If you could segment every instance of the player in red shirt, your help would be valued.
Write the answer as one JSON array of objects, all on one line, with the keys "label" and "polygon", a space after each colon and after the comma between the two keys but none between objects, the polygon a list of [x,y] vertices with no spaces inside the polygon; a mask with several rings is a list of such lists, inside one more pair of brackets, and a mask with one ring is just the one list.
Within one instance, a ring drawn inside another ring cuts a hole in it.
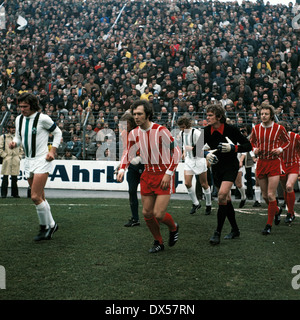
[{"label": "player in red shirt", "polygon": [[266,226],[262,231],[262,235],[268,235],[271,231],[273,221],[275,216],[275,225],[279,224],[281,210],[277,207],[276,194],[277,189],[280,179],[280,175],[284,173],[284,164],[281,158],[283,151],[289,146],[290,140],[288,135],[284,127],[274,122],[275,111],[273,106],[266,104],[262,104],[260,111],[260,115],[261,123],[256,125],[252,130],[250,141],[252,144],[254,153],[258,158],[256,171],[256,175],[259,181],[263,197],[268,205],[268,218]]},{"label": "player in red shirt", "polygon": [[285,165],[286,170],[285,174],[281,176],[280,182],[282,187],[284,191],[284,196],[285,202],[287,206],[288,212],[285,221],[286,223],[290,224],[295,218],[294,212],[295,198],[294,186],[298,178],[299,173],[300,151],[300,135],[290,131],[290,126],[287,122],[281,121],[280,124],[285,127],[288,132],[290,139],[290,143],[288,147],[283,151],[282,156],[283,161]]},{"label": "player in red shirt", "polygon": [[124,171],[128,166],[132,158],[134,158],[138,151],[145,168],[140,180],[140,184],[144,218],[149,229],[155,239],[153,247],[148,252],[155,253],[164,250],[164,246],[162,236],[160,230],[160,223],[166,224],[170,230],[169,241],[169,246],[174,246],[178,238],[178,224],[175,223],[171,215],[166,212],[169,202],[171,194],[175,192],[175,177],[174,173],[181,157],[180,147],[175,146],[175,142],[169,130],[165,127],[152,122],[153,110],[147,100],[138,100],[133,103],[131,110],[136,123],[138,127],[129,132],[127,150],[124,152],[121,160],[120,169],[117,176],[117,181],[122,182],[124,175]]}]

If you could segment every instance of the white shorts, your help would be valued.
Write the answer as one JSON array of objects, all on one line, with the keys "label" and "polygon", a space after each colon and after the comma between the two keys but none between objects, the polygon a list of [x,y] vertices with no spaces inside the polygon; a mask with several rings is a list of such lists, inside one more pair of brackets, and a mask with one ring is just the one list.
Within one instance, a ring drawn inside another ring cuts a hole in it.
[{"label": "white shorts", "polygon": [[193,159],[187,158],[185,160],[184,171],[188,174],[194,175],[198,175],[202,173],[207,171],[207,166],[206,159],[204,158],[197,158]]},{"label": "white shorts", "polygon": [[37,158],[25,158],[24,165],[25,178],[30,179],[28,178],[32,178],[34,174],[37,174],[48,173],[52,172],[52,161],[46,161],[45,156]]}]

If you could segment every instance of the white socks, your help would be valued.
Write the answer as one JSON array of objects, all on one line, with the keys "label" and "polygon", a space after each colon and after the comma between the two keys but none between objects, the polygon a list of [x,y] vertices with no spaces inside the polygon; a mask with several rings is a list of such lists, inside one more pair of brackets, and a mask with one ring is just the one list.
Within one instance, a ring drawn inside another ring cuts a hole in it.
[{"label": "white socks", "polygon": [[245,187],[240,187],[242,188],[238,188],[238,189],[241,194],[241,200],[246,200],[246,196]]},{"label": "white socks", "polygon": [[39,224],[48,227],[53,228],[55,224],[55,222],[52,216],[50,206],[46,199],[45,201],[44,201],[38,205],[36,205],[36,209],[39,220]]},{"label": "white socks", "polygon": [[211,206],[211,188],[209,187],[205,190],[203,187],[202,190],[205,197],[206,202],[206,206]]},{"label": "white socks", "polygon": [[193,204],[195,205],[199,205],[199,202],[196,195],[195,189],[195,185],[193,185],[189,188],[187,188],[187,191],[191,199]]},{"label": "white socks", "polygon": [[255,196],[255,200],[260,203],[261,203],[261,191],[260,186],[254,186]]}]

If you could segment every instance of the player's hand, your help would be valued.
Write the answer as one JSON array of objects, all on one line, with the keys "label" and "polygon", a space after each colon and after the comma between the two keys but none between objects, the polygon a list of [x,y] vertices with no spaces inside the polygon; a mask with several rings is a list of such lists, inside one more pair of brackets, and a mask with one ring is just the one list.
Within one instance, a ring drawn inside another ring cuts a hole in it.
[{"label": "player's hand", "polygon": [[55,158],[55,153],[50,150],[46,156],[46,161],[50,162],[54,160]]},{"label": "player's hand", "polygon": [[270,155],[275,156],[277,156],[281,154],[282,152],[282,148],[276,148],[270,151]]},{"label": "player's hand", "polygon": [[161,182],[160,186],[162,190],[167,190],[169,188],[171,179],[171,175],[167,174],[166,173],[163,177],[162,181]]},{"label": "player's hand", "polygon": [[235,146],[233,142],[227,137],[225,137],[227,141],[227,143],[219,143],[218,148],[217,146],[218,152],[219,150],[222,154],[223,153],[235,152]]},{"label": "player's hand", "polygon": [[122,182],[124,177],[124,170],[119,170],[117,176],[117,178],[116,178],[118,182]]},{"label": "player's hand", "polygon": [[210,151],[209,151],[206,156],[207,161],[212,165],[218,163],[218,159],[216,155],[213,153],[217,151],[217,149],[215,149]]},{"label": "player's hand", "polygon": [[253,151],[255,155],[256,156],[260,155],[261,151],[260,148],[254,148]]}]

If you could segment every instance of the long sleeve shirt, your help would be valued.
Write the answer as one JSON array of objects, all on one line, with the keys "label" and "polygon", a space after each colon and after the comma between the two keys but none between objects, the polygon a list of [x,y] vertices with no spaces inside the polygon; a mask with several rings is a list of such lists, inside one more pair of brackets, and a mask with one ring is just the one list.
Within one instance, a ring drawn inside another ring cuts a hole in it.
[{"label": "long sleeve shirt", "polygon": [[126,169],[133,158],[136,157],[137,151],[142,159],[142,162],[145,166],[145,170],[151,172],[164,172],[169,175],[173,174],[180,160],[181,155],[180,148],[175,145],[175,141],[169,130],[165,127],[155,123],[151,123],[150,129],[144,130],[138,127],[130,131],[128,138],[128,143],[126,151],[124,152],[121,160],[120,169]]},{"label": "long sleeve shirt", "polygon": [[258,155],[259,159],[277,159],[280,155],[269,154],[273,149],[280,148],[284,151],[290,144],[290,140],[287,132],[284,127],[274,122],[270,126],[266,127],[261,123],[256,125],[253,129],[250,137],[250,141],[254,149],[255,148],[259,148],[260,151]]}]

